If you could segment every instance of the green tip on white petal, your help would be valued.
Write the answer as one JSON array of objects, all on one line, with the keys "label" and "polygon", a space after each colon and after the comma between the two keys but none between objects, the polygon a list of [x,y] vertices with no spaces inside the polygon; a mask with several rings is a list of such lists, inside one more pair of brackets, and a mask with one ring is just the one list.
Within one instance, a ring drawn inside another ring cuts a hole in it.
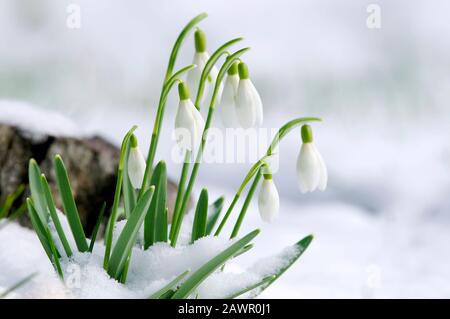
[{"label": "green tip on white petal", "polygon": [[203,30],[202,30],[198,28],[194,33],[195,45],[196,52],[205,52],[206,50],[206,36]]},{"label": "green tip on white petal", "polygon": [[308,125],[306,124],[301,127],[301,135],[303,143],[311,143],[313,140],[313,135],[311,127]]},{"label": "green tip on white petal", "polygon": [[272,178],[272,173],[268,164],[264,164],[262,167],[262,173],[265,180],[271,180]]},{"label": "green tip on white petal", "polygon": [[229,68],[227,72],[229,76],[230,75],[234,75],[238,73],[238,62],[234,62]]},{"label": "green tip on white petal", "polygon": [[185,82],[180,82],[178,85],[178,91],[180,100],[186,100],[190,98],[190,95],[189,90]]},{"label": "green tip on white petal", "polygon": [[130,138],[130,145],[132,148],[136,148],[138,145],[138,141],[135,135],[133,133]]},{"label": "green tip on white petal", "polygon": [[247,79],[249,78],[249,74],[248,67],[244,62],[240,62],[238,65],[238,70],[240,79]]}]

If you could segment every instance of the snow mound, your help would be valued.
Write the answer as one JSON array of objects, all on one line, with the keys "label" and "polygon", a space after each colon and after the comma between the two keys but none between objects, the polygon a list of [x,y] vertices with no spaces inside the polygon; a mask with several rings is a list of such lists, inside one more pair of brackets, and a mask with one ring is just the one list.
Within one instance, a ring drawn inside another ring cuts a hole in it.
[{"label": "snow mound", "polygon": [[[110,278],[102,268],[104,246],[98,243],[93,253],[75,253],[71,259],[62,259],[62,266],[64,273],[65,283],[68,288],[68,297],[83,298],[147,298],[152,294],[163,287],[176,277],[187,270],[192,274],[212,258],[228,247],[232,242],[226,239],[210,236],[198,240],[191,245],[184,245],[173,248],[167,243],[157,243],[145,251],[137,247],[133,249],[127,281],[124,285]],[[236,272],[237,266],[231,267],[227,264],[224,270],[218,270],[203,282],[196,290],[191,297],[206,298],[223,298],[256,283],[283,266],[286,261],[282,258],[287,254],[283,253],[282,257],[270,259],[263,271],[246,270]]]},{"label": "snow mound", "polygon": [[71,137],[79,137],[85,135],[80,127],[75,122],[59,113],[41,108],[25,102],[12,100],[0,100],[0,123],[6,124],[18,127],[23,130],[34,134]]},{"label": "snow mound", "polygon": [[[75,252],[71,258],[63,257],[61,263],[64,275],[64,283],[58,280],[48,259],[40,267],[46,267],[45,276],[28,284],[23,294],[17,293],[9,297],[55,298],[147,298],[185,271],[189,269],[189,273],[184,280],[215,256],[230,246],[235,241],[220,237],[208,236],[198,240],[192,244],[182,244],[174,248],[167,243],[157,243],[145,251],[141,249],[142,238],[138,238],[137,243],[133,250],[126,284],[122,284],[110,278],[103,268],[103,259],[105,247],[101,241],[96,242],[93,253],[83,253]],[[266,258],[245,270],[238,265],[239,259],[229,261],[223,270],[218,270],[204,281],[191,296],[201,298],[224,298],[254,284],[283,267],[296,252],[295,248],[285,250],[277,257]],[[10,233],[8,237],[24,238],[25,247],[32,244],[33,253],[44,254],[35,234],[14,224],[8,224],[0,233],[0,238]],[[27,266],[17,275],[12,264],[6,268],[10,274],[5,273],[0,285],[4,287],[9,286],[17,279],[26,275],[25,269],[30,269],[31,262],[24,261]],[[62,213],[58,212],[62,227],[72,248],[76,247],[66,218]],[[64,252],[62,245],[58,238],[54,225],[50,222],[49,227],[58,250]],[[113,242],[115,242],[126,221],[119,221],[114,232]],[[16,279],[6,281],[6,277]],[[5,258],[10,259],[7,252]],[[41,274],[42,270],[35,269]],[[42,285],[43,279],[47,281]]]}]

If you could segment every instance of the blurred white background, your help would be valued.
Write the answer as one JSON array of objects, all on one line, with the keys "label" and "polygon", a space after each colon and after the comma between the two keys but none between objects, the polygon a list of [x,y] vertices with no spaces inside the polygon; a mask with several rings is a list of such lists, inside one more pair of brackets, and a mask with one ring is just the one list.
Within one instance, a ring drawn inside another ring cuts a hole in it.
[{"label": "blurred white background", "polygon": [[[144,145],[148,143],[163,77],[173,42],[186,21],[204,10],[210,15],[200,26],[207,33],[209,52],[235,36],[245,36],[245,45],[253,48],[245,57],[249,65],[252,78],[263,99],[265,111],[265,128],[278,127],[294,116],[320,116],[325,122],[314,126],[317,144],[330,169],[329,188],[321,194],[302,195],[298,192],[294,172],[300,141],[299,134],[293,132],[280,149],[281,169],[274,177],[280,192],[281,210],[279,219],[272,225],[261,224],[254,205],[244,228],[262,227],[264,231],[255,248],[255,254],[242,258],[245,264],[253,256],[264,255],[296,241],[308,233],[314,233],[316,238],[310,249],[279,283],[267,291],[265,297],[450,297],[450,142],[450,26],[448,1],[335,1],[329,0],[273,1],[142,1],[83,0],[73,1],[49,0],[0,0],[0,98],[23,100],[47,109],[55,110],[77,121],[84,130],[100,134],[117,143],[128,128],[135,123],[140,126],[138,136]],[[213,187],[216,197],[224,193],[229,200],[250,165],[213,164],[201,166],[199,186]],[[169,100],[158,156],[167,160],[171,177],[178,178],[180,166],[169,161],[172,147],[171,132],[176,102],[175,98]],[[381,7],[381,29],[371,29],[366,26],[367,8],[373,2]],[[70,29],[66,26],[67,8],[72,3],[81,7],[81,29]],[[191,64],[193,43],[190,38],[182,49],[177,67]]]}]

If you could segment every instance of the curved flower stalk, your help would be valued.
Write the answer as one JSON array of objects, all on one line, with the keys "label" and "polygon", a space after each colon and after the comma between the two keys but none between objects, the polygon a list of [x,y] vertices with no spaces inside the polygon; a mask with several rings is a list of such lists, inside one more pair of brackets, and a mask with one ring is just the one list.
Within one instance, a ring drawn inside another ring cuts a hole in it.
[{"label": "curved flower stalk", "polygon": [[239,83],[238,66],[238,62],[234,62],[227,71],[227,75],[221,97],[219,105],[219,109],[221,114],[221,118],[222,122],[225,127],[238,127],[239,124],[236,112],[236,97],[238,89]]},{"label": "curved flower stalk", "polygon": [[241,126],[244,128],[248,128],[262,125],[263,119],[263,107],[261,99],[255,87],[250,79],[249,75],[248,66],[243,62],[238,64],[239,82],[237,91],[236,96],[236,114]]},{"label": "curved flower stalk", "polygon": [[[231,55],[226,59],[221,68],[217,77],[213,93],[211,100],[205,125],[202,135],[202,139],[200,147],[197,153],[196,160],[193,167],[185,193],[183,197],[179,211],[174,216],[174,221],[171,226],[174,228],[171,239],[171,245],[175,246],[177,241],[182,221],[188,205],[190,195],[193,188],[201,160],[207,137],[207,133],[211,123],[214,111],[215,104],[219,91],[220,85],[229,67],[244,53],[250,49],[248,48],[244,48]],[[220,47],[213,55],[206,65],[201,78],[197,100],[201,97],[202,89],[204,82],[216,60],[225,52],[226,45],[241,40],[240,38],[228,42],[228,43],[222,46],[223,52]]]},{"label": "curved flower stalk", "polygon": [[221,232],[237,202],[243,190],[251,178],[255,177],[250,187],[248,193],[231,234],[230,238],[236,237],[245,216],[248,208],[261,177],[261,169],[265,164],[266,159],[274,154],[281,140],[291,131],[295,128],[308,122],[321,121],[321,118],[298,118],[288,122],[281,127],[272,141],[266,152],[266,155],[253,165],[234,197],[227,211],[214,235],[218,236]]},{"label": "curved flower stalk", "polygon": [[[206,50],[206,36],[203,30],[197,28],[194,34],[195,52],[192,63],[198,66],[187,73],[187,78],[186,82],[190,88],[198,87],[199,81],[200,83],[201,76],[206,64],[210,58],[209,54]],[[218,73],[217,67],[213,66],[211,70],[207,80],[205,84],[205,93],[202,97],[200,103],[204,102],[210,89],[214,85],[214,81]]]},{"label": "curved flower stalk", "polygon": [[260,215],[262,220],[269,223],[273,221],[278,215],[279,211],[279,195],[268,166],[264,166],[264,168],[262,168],[267,170],[263,175],[264,178],[261,186],[258,198],[258,204]]},{"label": "curved flower stalk", "polygon": [[[210,76],[211,71],[222,55],[227,54],[229,55],[227,49],[234,44],[242,40],[242,38],[236,38],[227,42],[220,47],[213,53],[211,57],[208,61],[203,69],[198,86],[195,102],[195,106],[200,110],[200,102],[202,98],[205,87],[206,82]],[[182,204],[184,199],[185,191],[185,185],[187,177],[190,164],[191,151],[186,151],[178,188],[173,215],[172,226],[170,230],[170,234],[171,242],[173,242],[173,237],[178,235],[174,234],[179,231],[176,225],[178,224],[178,218],[182,209]],[[212,100],[214,100],[216,95],[213,94]],[[220,85],[219,88],[220,91]]]},{"label": "curved flower stalk", "polygon": [[205,124],[201,114],[192,102],[190,98],[189,90],[184,82],[180,82],[178,86],[179,96],[180,99],[175,120],[175,134],[176,140],[180,148],[184,150],[193,151],[198,148],[199,144],[200,144],[202,131]]},{"label": "curved flower stalk", "polygon": [[326,166],[321,155],[313,142],[313,136],[311,127],[308,125],[303,125],[301,129],[301,134],[303,143],[297,160],[297,175],[300,191],[303,193],[311,192],[317,189],[324,191],[327,185],[328,175]]},{"label": "curved flower stalk", "polygon": [[192,19],[183,29],[176,40],[171,52],[159,100],[157,112],[154,123],[154,125],[146,163],[146,169],[139,197],[143,195],[143,191],[147,188],[155,156],[160,134],[161,125],[164,115],[164,111],[168,94],[172,86],[180,75],[196,65],[192,65],[182,69],[173,75],[172,74],[178,54],[182,44],[189,33],[198,23],[207,17],[207,13],[201,13]]}]

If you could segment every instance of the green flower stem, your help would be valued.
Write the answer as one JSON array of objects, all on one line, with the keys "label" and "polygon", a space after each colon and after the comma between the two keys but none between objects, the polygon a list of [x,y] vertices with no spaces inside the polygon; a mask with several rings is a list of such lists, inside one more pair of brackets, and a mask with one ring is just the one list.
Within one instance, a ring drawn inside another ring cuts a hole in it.
[{"label": "green flower stem", "polygon": [[233,229],[230,239],[236,237],[238,233],[244,218],[247,210],[254,194],[257,186],[261,178],[261,168],[260,168],[257,173],[249,190],[240,213]]},{"label": "green flower stem", "polygon": [[148,183],[153,165],[160,133],[160,128],[164,115],[164,111],[168,93],[169,93],[170,89],[179,75],[194,67],[194,65],[189,66],[180,70],[172,76],[173,69],[181,46],[188,34],[198,23],[207,17],[207,13],[201,13],[195,17],[183,28],[175,42],[172,49],[162,88],[158,105],[157,114],[155,118],[154,126],[152,134],[146,163],[146,167],[142,185],[138,196],[138,200],[148,188]]},{"label": "green flower stem", "polygon": [[259,170],[262,165],[265,165],[265,160],[271,155],[266,155],[255,163],[251,168],[244,179],[239,188],[233,199],[232,203],[230,205],[219,226],[214,235],[214,236],[218,236],[222,230],[230,215],[241,194],[243,190],[247,184],[251,179]]},{"label": "green flower stem", "polygon": [[121,190],[123,175],[124,163],[125,155],[128,143],[130,138],[137,126],[133,126],[127,133],[124,138],[122,143],[117,175],[116,186],[111,214],[107,225],[105,239],[105,251],[103,267],[107,271],[111,251],[113,232],[115,223],[117,219]]},{"label": "green flower stem", "polygon": [[[238,58],[244,53],[250,49],[248,48],[244,48],[229,56],[223,64],[217,76],[216,82],[211,100],[205,125],[202,135],[202,139],[200,148],[197,153],[196,160],[191,173],[188,185],[185,192],[177,220],[175,225],[173,225],[174,229],[173,237],[171,242],[171,246],[175,247],[181,226],[188,204],[190,195],[192,191],[202,158],[204,148],[206,143],[208,130],[211,124],[214,111],[214,106],[221,83],[228,69],[233,63]],[[208,75],[214,64],[211,62],[213,58],[217,60],[225,51],[225,44],[215,52],[208,61],[202,73],[200,85],[199,86],[199,90],[197,94],[197,99],[200,100],[203,89],[204,81],[207,80]],[[239,38],[231,41],[227,42],[228,46],[239,40]],[[219,50],[223,50],[221,54],[216,54]]]},{"label": "green flower stem", "polygon": [[[177,194],[174,207],[172,221],[171,226],[175,225],[178,219],[178,214],[180,207],[181,202],[183,198],[185,185],[188,172],[190,164],[189,161],[191,155],[191,151],[186,151],[185,156],[184,162],[181,173],[180,180],[178,186]],[[171,227],[170,230],[170,239],[172,240],[175,227]]]},{"label": "green flower stem", "polygon": [[[230,56],[230,52],[226,49],[237,42],[241,41],[243,38],[236,38],[227,42],[217,49],[212,55],[205,65],[200,78],[195,101],[194,105],[195,105],[198,110],[200,110],[200,102],[204,92],[205,84],[208,79],[210,73],[212,69],[222,55]],[[184,184],[183,175],[185,175],[184,179],[187,177],[187,173],[190,166],[190,161],[191,152],[186,150],[185,158],[181,174],[180,181],[179,185],[183,186],[178,188],[178,192],[177,194],[171,230],[170,231],[171,236],[171,241],[173,240],[176,232],[177,228],[182,226],[177,226],[181,209],[180,204],[184,199],[183,193],[180,194],[180,191],[184,191]],[[215,99],[215,96],[212,97]]]},{"label": "green flower stem", "polygon": [[184,73],[189,70],[195,67],[195,65],[189,65],[189,66],[182,68],[166,81],[161,92],[160,98],[154,124],[153,133],[152,131],[151,141],[147,157],[145,170],[141,188],[139,192],[138,200],[149,187],[148,182],[150,178],[159,138],[161,129],[161,125],[164,115],[165,108],[168,95],[170,91],[174,84],[180,81],[179,77]]},{"label": "green flower stem", "polygon": [[240,196],[240,192],[236,193],[230,205],[219,226],[214,234],[214,236],[218,236],[222,230],[232,211]]},{"label": "green flower stem", "polygon": [[307,122],[318,121],[322,120],[319,118],[298,118],[288,122],[280,128],[266,152],[266,155],[261,159],[258,162],[262,163],[258,168],[254,181],[247,195],[240,213],[234,227],[230,238],[233,238],[237,236],[243,220],[245,216],[257,186],[261,177],[262,166],[266,165],[264,160],[268,157],[273,155],[278,145],[285,136],[293,129]]}]

